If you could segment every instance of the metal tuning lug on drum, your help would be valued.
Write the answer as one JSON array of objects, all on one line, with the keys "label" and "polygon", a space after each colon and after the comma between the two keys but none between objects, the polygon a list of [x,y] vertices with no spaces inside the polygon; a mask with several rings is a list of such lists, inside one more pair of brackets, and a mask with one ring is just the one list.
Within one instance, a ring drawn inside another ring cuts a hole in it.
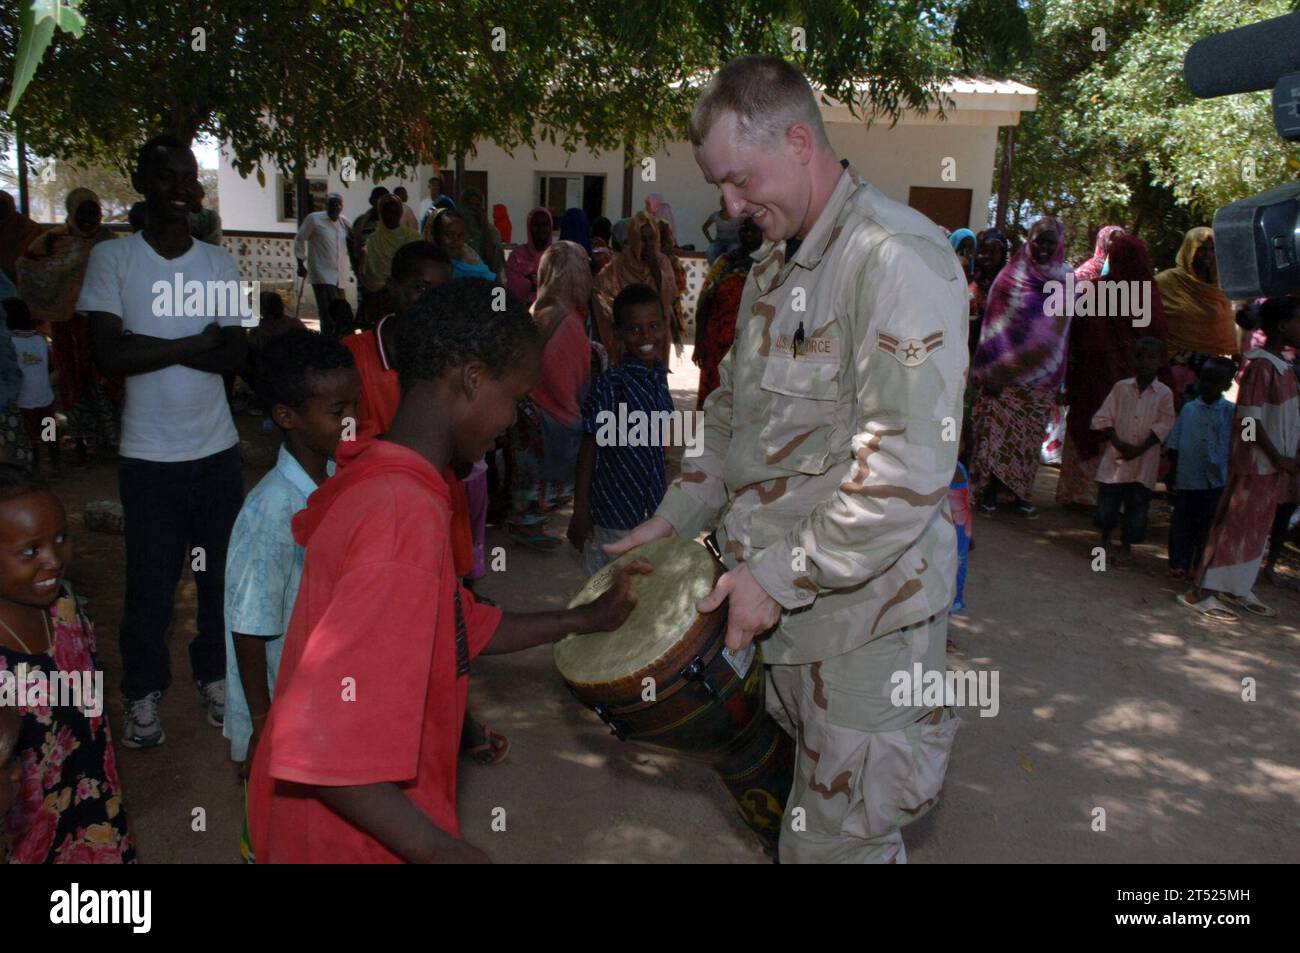
[{"label": "metal tuning lug on drum", "polygon": [[615,735],[620,741],[626,741],[626,730],[623,725],[616,720],[605,705],[595,704],[590,707],[597,715],[610,729],[611,733]]},{"label": "metal tuning lug on drum", "polygon": [[696,656],[681,672],[681,676],[686,680],[700,686],[708,697],[716,699],[719,695],[710,677],[704,675],[706,664],[701,656]]}]

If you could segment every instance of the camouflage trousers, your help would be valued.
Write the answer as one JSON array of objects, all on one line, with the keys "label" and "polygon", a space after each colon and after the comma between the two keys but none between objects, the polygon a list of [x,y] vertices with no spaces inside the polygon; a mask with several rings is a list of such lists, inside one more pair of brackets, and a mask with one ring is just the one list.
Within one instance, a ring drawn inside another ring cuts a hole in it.
[{"label": "camouflage trousers", "polygon": [[960,719],[951,710],[893,705],[891,676],[919,662],[928,670],[944,670],[947,623],[945,614],[885,635],[843,655],[813,663],[769,666],[774,692],[769,693],[769,707],[779,703],[793,728],[798,748],[794,785],[787,803],[778,852],[782,863],[906,863],[901,827],[922,816],[937,802]]}]

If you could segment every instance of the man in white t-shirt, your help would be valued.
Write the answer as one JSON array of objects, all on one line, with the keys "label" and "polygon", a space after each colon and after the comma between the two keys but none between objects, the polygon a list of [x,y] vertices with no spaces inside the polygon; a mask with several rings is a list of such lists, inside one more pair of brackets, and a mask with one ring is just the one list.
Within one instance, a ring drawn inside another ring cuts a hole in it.
[{"label": "man in white t-shirt", "polygon": [[344,270],[344,263],[348,256],[347,244],[351,231],[347,220],[341,216],[343,200],[339,193],[331,192],[326,197],[325,210],[309,213],[305,218],[297,234],[294,245],[294,253],[298,263],[298,274],[312,284],[322,333],[331,339],[337,339],[346,329],[334,327],[330,317],[330,307],[333,301],[344,296],[341,287]]},{"label": "man in white t-shirt", "polygon": [[127,712],[122,744],[135,748],[156,746],[165,740],[157,709],[171,677],[166,635],[172,620],[175,591],[185,563],[192,567],[198,591],[198,634],[189,647],[192,672],[210,723],[219,727],[224,716],[225,686],[223,603],[227,543],[243,497],[238,437],[225,395],[222,374],[243,371],[246,349],[238,308],[217,307],[225,297],[216,290],[241,277],[233,257],[222,248],[193,240],[188,217],[199,186],[194,152],[172,136],[158,136],[143,145],[131,183],[145,198],[148,220],[143,230],[123,240],[101,243],[92,250],[76,309],[89,314],[96,360],[102,373],[127,377],[120,449],[119,490],[125,516],[127,580],[120,636]]}]

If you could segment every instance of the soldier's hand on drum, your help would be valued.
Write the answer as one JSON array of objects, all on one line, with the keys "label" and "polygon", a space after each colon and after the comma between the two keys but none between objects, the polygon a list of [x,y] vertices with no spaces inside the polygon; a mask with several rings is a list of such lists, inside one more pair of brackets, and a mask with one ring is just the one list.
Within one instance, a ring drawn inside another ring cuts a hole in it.
[{"label": "soldier's hand on drum", "polygon": [[621,539],[613,543],[604,545],[602,549],[608,555],[617,557],[642,544],[676,535],[676,530],[668,520],[658,516],[654,516],[640,524]]},{"label": "soldier's hand on drum", "polygon": [[729,599],[728,622],[725,640],[727,648],[734,652],[739,652],[748,646],[754,638],[772,628],[780,620],[781,607],[754,578],[747,564],[741,563],[738,567],[722,574],[711,593],[697,604],[698,612],[707,614]]},{"label": "soldier's hand on drum", "polygon": [[621,627],[639,600],[631,587],[632,576],[653,573],[655,567],[645,560],[636,558],[620,569],[609,589],[591,603],[584,607],[587,612],[581,632],[611,632]]}]

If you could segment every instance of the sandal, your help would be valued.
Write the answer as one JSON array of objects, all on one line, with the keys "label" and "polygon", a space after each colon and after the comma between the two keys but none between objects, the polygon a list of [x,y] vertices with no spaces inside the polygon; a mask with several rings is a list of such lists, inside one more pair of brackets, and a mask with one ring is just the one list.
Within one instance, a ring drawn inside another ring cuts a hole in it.
[{"label": "sandal", "polygon": [[1244,597],[1226,594],[1221,598],[1230,606],[1241,609],[1264,618],[1275,618],[1278,614],[1278,610],[1259,601],[1253,592]]},{"label": "sandal", "polygon": [[506,757],[510,748],[510,742],[505,736],[494,731],[485,725],[476,722],[477,727],[482,731],[485,740],[482,744],[461,750],[461,755],[472,758],[480,764],[487,766],[501,763]]},{"label": "sandal", "polygon": [[1226,607],[1213,595],[1207,596],[1198,602],[1193,602],[1187,598],[1186,594],[1178,594],[1177,599],[1178,603],[1188,609],[1196,612],[1213,621],[1226,622],[1240,621],[1237,613]]},{"label": "sandal", "polygon": [[981,516],[992,517],[996,515],[998,510],[995,504],[982,503],[978,505],[977,511]]},{"label": "sandal", "polygon": [[1017,509],[1021,516],[1026,519],[1035,519],[1039,518],[1039,511],[1033,505],[1026,503],[1018,504]]}]

